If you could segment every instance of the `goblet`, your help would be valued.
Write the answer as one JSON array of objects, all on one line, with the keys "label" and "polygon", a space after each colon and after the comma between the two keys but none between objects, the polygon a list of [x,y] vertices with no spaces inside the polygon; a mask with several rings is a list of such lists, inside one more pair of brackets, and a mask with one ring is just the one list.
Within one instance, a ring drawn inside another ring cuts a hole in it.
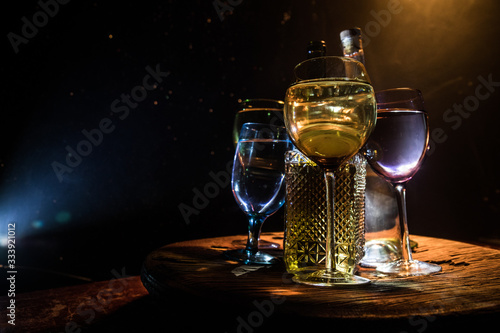
[{"label": "goblet", "polygon": [[274,213],[283,205],[285,198],[284,169],[284,155],[286,151],[291,149],[292,145],[288,137],[285,127],[255,123],[247,123],[242,126],[235,154],[231,180],[233,194],[239,206],[248,217],[248,234],[247,243],[245,249],[230,250],[223,252],[228,258],[240,261],[246,264],[273,264],[276,258],[259,250],[259,238],[262,225],[268,216]]},{"label": "goblet", "polygon": [[[295,67],[296,82],[288,88],[285,99],[284,116],[285,122],[290,138],[298,149],[322,168],[325,176],[327,213],[325,260],[325,268],[311,272],[299,272],[293,277],[293,281],[305,284],[328,286],[370,283],[368,279],[353,275],[356,257],[356,247],[354,242],[336,243],[335,234],[349,232],[350,225],[341,225],[334,220],[334,202],[335,178],[334,171],[356,154],[366,141],[376,123],[376,105],[374,93],[364,66],[356,60],[342,57],[319,57],[304,61]],[[346,271],[337,270],[336,265],[348,261],[353,268]]]},{"label": "goblet", "polygon": [[[247,122],[269,124],[279,126],[284,126],[283,119],[283,101],[268,99],[259,98],[255,99],[246,99],[239,103],[239,108],[235,116],[233,127],[233,141],[235,148],[237,145],[240,132],[243,124]],[[259,240],[259,249],[277,249],[281,246],[279,243]],[[233,245],[240,246],[245,246],[247,239],[237,239],[232,242]]]},{"label": "goblet", "polygon": [[427,150],[429,138],[428,117],[424,107],[423,96],[419,90],[408,88],[398,88],[376,92],[378,110],[377,119],[377,126],[371,135],[364,149],[368,162],[374,171],[380,175],[394,187],[397,197],[402,247],[402,257],[403,258],[376,266],[377,271],[402,277],[433,274],[441,271],[441,266],[412,259],[407,220],[406,195],[406,184],[416,173],[419,169],[425,156]]}]

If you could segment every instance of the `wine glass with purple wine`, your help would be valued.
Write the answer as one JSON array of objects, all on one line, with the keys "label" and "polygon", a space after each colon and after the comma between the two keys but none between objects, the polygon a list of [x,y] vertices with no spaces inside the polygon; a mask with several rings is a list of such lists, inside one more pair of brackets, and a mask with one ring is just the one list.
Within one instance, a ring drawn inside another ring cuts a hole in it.
[{"label": "wine glass with purple wine", "polygon": [[412,259],[407,220],[406,197],[406,184],[419,170],[427,150],[429,140],[428,115],[424,108],[423,96],[419,90],[408,88],[397,88],[376,92],[377,108],[377,124],[364,148],[366,157],[372,169],[392,185],[396,191],[398,204],[402,247],[402,258],[388,263],[378,265],[376,271],[401,277],[434,274],[441,271],[441,266]]}]

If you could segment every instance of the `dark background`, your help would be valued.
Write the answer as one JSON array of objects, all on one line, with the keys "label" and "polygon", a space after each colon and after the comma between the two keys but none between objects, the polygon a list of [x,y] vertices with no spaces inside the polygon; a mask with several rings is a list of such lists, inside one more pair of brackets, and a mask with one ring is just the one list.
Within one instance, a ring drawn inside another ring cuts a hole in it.
[{"label": "dark background", "polygon": [[[499,1],[490,0],[396,1],[234,1],[217,10],[212,1],[72,1],[59,7],[44,23],[37,0],[10,3],[1,13],[2,30],[0,162],[0,236],[5,239],[7,223],[16,222],[16,262],[18,266],[17,292],[113,278],[112,269],[132,275],[139,274],[142,261],[148,253],[167,243],[194,238],[246,233],[246,220],[233,199],[229,186],[216,186],[210,173],[223,174],[233,155],[231,132],[238,101],[248,98],[283,99],[295,64],[304,59],[308,40],[325,39],[329,55],[341,55],[339,31],[359,25],[365,32],[366,65],[376,89],[410,86],[423,90],[432,131],[437,129],[443,142],[436,143],[420,171],[408,185],[409,224],[411,233],[476,242],[500,243],[498,134],[500,95]],[[85,137],[81,131],[96,129],[103,118],[110,118],[115,128],[60,181],[53,169],[53,162],[65,164],[68,145],[74,149]],[[111,109],[112,102],[143,84],[147,65],[169,75],[122,119]],[[23,17],[32,23],[34,14],[42,22],[35,35],[19,45],[17,54],[8,38],[10,32],[22,37]],[[283,210],[268,219],[262,231],[283,230]],[[473,100],[481,77],[499,84],[479,91],[489,97]],[[462,116],[446,111],[468,102],[475,111]],[[205,202],[196,195],[208,186],[215,191]],[[184,217],[179,207],[196,209],[194,214]],[[6,264],[6,247],[2,241],[2,264]]]}]

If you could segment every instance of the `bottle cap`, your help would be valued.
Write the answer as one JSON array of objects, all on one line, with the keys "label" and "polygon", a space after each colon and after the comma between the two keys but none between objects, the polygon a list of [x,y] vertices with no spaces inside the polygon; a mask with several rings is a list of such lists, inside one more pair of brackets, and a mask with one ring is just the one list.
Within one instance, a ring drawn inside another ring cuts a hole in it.
[{"label": "bottle cap", "polygon": [[343,40],[346,38],[356,38],[356,39],[361,37],[361,29],[356,27],[354,28],[348,29],[341,31],[340,36],[341,40]]}]

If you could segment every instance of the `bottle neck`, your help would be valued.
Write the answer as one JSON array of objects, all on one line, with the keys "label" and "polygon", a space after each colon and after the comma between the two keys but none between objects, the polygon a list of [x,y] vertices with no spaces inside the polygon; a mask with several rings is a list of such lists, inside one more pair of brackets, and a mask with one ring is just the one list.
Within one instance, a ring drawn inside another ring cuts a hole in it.
[{"label": "bottle neck", "polygon": [[340,33],[343,52],[343,55],[361,62],[361,63],[365,64],[364,53],[362,45],[361,29],[357,28],[345,30]]},{"label": "bottle neck", "polygon": [[347,57],[354,59],[364,64],[365,64],[365,61],[363,49],[358,49],[353,48],[349,49],[344,49],[344,56]]}]

